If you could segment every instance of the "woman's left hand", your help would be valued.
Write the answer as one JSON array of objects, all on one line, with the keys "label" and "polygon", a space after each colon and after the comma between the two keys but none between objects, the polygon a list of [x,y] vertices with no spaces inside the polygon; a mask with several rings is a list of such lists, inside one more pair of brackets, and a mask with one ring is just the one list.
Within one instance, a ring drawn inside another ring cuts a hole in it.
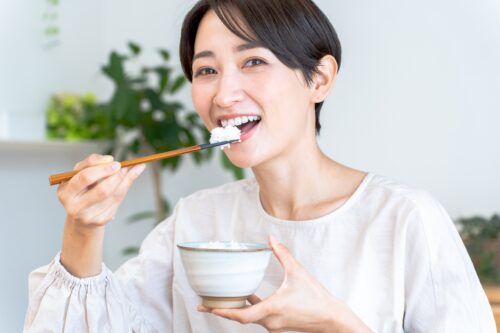
[{"label": "woman's left hand", "polygon": [[239,309],[214,309],[210,310],[200,305],[197,310],[207,312],[245,324],[252,323],[260,324],[270,332],[294,331],[313,332],[372,332],[345,304],[335,298],[310,274],[295,259],[285,246],[277,242],[271,235],[269,241],[275,255],[284,269],[285,273],[284,281],[276,293],[263,300],[254,295],[250,296],[248,300],[253,305]]}]

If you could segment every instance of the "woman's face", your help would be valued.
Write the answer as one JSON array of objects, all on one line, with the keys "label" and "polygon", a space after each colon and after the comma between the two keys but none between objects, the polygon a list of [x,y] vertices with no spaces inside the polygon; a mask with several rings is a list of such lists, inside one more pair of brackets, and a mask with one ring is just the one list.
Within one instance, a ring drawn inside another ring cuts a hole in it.
[{"label": "woman's face", "polygon": [[201,22],[196,35],[193,66],[192,95],[194,106],[209,130],[228,124],[243,124],[239,126],[242,132],[241,143],[234,144],[224,151],[233,163],[241,167],[253,167],[280,157],[284,157],[296,147],[298,142],[315,135],[313,89],[308,86],[299,71],[290,69],[280,62],[269,49],[252,45],[236,36],[226,28],[213,11],[208,11]]}]

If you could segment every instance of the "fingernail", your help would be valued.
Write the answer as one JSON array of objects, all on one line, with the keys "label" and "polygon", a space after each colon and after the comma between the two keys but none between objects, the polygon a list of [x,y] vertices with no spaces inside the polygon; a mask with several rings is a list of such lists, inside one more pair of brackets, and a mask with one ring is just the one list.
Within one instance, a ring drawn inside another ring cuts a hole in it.
[{"label": "fingernail", "polygon": [[121,167],[120,163],[118,162],[113,162],[111,165],[112,170],[116,171],[117,170]]},{"label": "fingernail", "polygon": [[145,169],[145,164],[142,164],[138,165],[133,168],[133,172],[137,175],[140,175]]},{"label": "fingernail", "polygon": [[123,168],[120,170],[122,174],[126,174],[128,172],[129,168],[127,167],[125,168]]},{"label": "fingernail", "polygon": [[102,160],[108,162],[108,161],[110,162],[114,160],[114,157],[111,155],[104,155],[103,157],[102,155]]}]

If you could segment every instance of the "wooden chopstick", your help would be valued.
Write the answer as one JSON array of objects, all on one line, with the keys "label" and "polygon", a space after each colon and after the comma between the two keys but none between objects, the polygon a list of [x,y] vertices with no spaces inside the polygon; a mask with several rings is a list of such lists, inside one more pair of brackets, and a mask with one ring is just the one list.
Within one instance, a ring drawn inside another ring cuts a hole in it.
[{"label": "wooden chopstick", "polygon": [[[204,149],[211,148],[232,143],[239,141],[237,140],[230,140],[221,142],[209,144],[204,144],[188,147],[182,148],[175,150],[170,151],[146,156],[133,159],[127,160],[120,162],[122,168],[128,167],[140,164],[147,163],[159,160],[173,157],[188,153],[199,151]],[[49,181],[50,185],[56,185],[69,180],[80,171],[69,171],[49,176]]]}]

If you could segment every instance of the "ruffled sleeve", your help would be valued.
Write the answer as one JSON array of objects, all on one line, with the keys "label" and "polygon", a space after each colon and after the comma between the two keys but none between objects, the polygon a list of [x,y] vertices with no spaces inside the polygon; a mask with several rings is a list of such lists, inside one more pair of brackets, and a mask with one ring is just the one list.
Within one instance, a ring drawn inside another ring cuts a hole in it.
[{"label": "ruffled sleeve", "polygon": [[33,271],[29,278],[29,305],[25,321],[24,332],[136,332],[141,333],[148,332],[171,331],[172,319],[172,236],[174,221],[173,216],[157,226],[144,241],[138,256],[128,261],[113,274],[103,263],[101,274],[87,278],[78,278],[70,274],[60,263],[60,254],[57,254],[50,264]]},{"label": "ruffled sleeve", "polygon": [[25,332],[76,332],[80,331],[99,332],[152,332],[151,328],[137,313],[128,301],[122,291],[122,287],[111,271],[104,264],[101,273],[97,276],[82,279],[72,276],[60,263],[59,253],[50,264],[36,270],[30,275],[29,284],[30,301],[25,323]]}]

